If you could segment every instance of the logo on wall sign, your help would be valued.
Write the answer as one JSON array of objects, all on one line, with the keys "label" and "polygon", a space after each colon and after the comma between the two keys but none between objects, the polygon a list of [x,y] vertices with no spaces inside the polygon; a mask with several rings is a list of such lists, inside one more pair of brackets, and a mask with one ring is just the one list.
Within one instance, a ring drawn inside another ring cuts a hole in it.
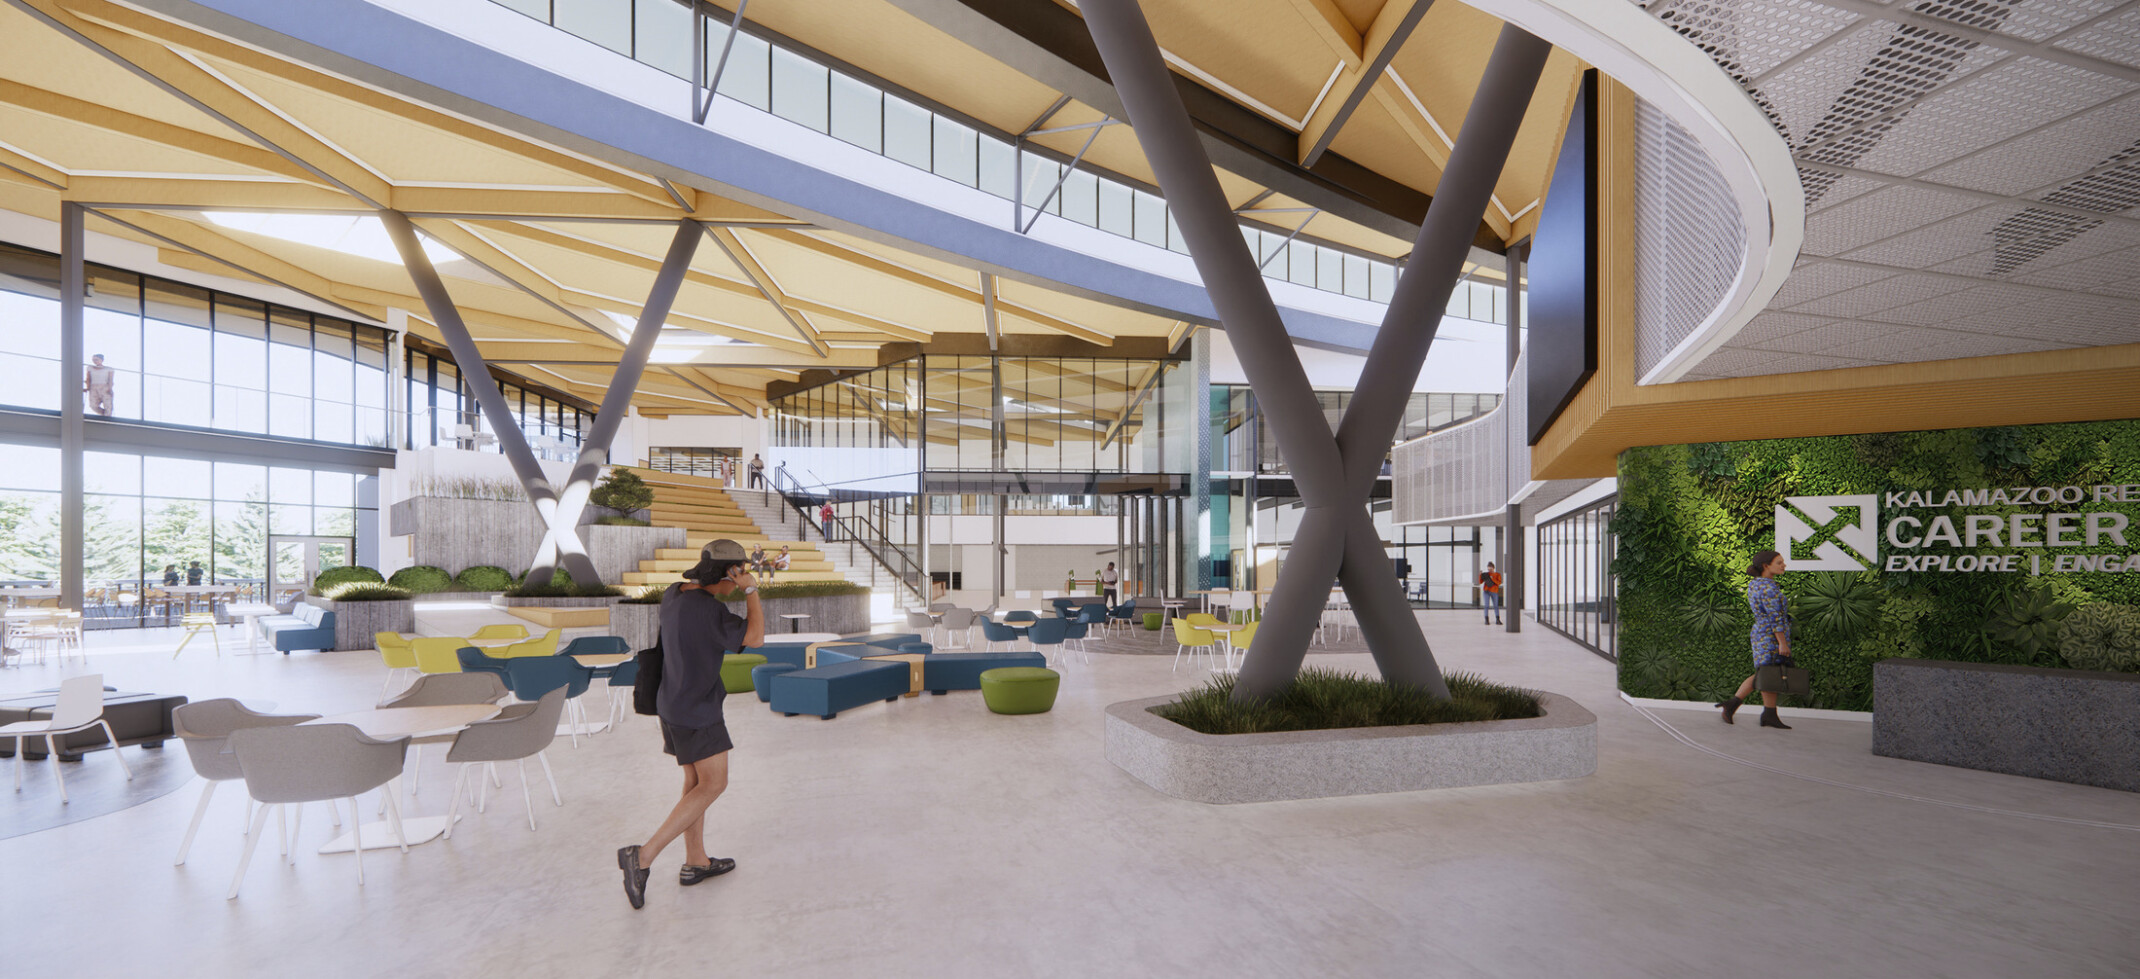
[{"label": "logo on wall sign", "polygon": [[[1776,535],[1775,550],[1790,560],[1793,571],[1838,571],[1853,572],[1879,568],[1878,496],[1874,494],[1787,497],[1777,506],[1775,517]],[[1810,549],[1811,558],[1797,557]]]}]

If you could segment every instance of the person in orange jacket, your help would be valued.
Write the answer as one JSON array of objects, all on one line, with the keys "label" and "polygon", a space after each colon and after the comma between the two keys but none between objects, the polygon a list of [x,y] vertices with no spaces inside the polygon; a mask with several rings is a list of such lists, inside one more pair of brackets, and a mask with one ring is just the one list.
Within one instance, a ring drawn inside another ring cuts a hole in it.
[{"label": "person in orange jacket", "polygon": [[1488,569],[1479,575],[1479,583],[1483,590],[1484,601],[1482,611],[1487,625],[1501,624],[1502,593],[1503,577],[1494,563],[1489,562]]}]

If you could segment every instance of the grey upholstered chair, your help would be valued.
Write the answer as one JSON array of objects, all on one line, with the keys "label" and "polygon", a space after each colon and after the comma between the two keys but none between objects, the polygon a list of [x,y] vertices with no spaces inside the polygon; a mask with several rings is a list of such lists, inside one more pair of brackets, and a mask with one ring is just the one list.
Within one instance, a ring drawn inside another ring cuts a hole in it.
[{"label": "grey upholstered chair", "polygon": [[[501,675],[487,672],[423,674],[401,694],[379,704],[379,708],[394,708],[494,704],[506,698],[509,692]],[[424,745],[450,743],[455,739],[452,733],[411,739],[413,759],[409,778],[405,782],[412,798],[420,794],[421,772]]]},{"label": "grey upholstered chair", "polygon": [[926,612],[909,611],[904,614],[909,629],[925,637],[931,637],[938,625]]},{"label": "grey upholstered chair", "polygon": [[[381,741],[368,737],[352,724],[320,724],[239,729],[228,736],[251,798],[263,805],[256,815],[228,897],[235,899],[271,808],[297,804],[293,837],[301,828],[303,802],[349,800],[358,882],[363,885],[361,820],[357,815],[356,795],[389,784],[402,770],[408,740]],[[397,803],[391,792],[385,792],[389,818],[403,854],[408,850]]]},{"label": "grey upholstered chair", "polygon": [[[499,717],[471,724],[455,737],[453,747],[448,751],[447,760],[459,766],[447,821],[446,836],[450,839],[469,765],[479,763],[488,766],[500,761],[515,761],[518,765],[531,832],[536,826],[525,761],[528,756],[537,757],[550,787],[555,805],[563,804],[544,751],[556,737],[559,720],[569,691],[564,687],[556,687],[535,702],[507,706]],[[486,810],[488,784],[479,770],[477,777],[479,785],[478,812]]]},{"label": "grey upholstered chair", "polygon": [[942,645],[949,647],[966,648],[970,646],[971,630],[976,614],[972,609],[954,606],[941,613]]},{"label": "grey upholstered chair", "polygon": [[[220,698],[184,704],[175,708],[172,715],[174,732],[184,745],[196,774],[205,781],[196,809],[182,840],[174,865],[183,865],[216,787],[222,781],[242,779],[243,775],[234,752],[229,749],[228,738],[231,733],[244,728],[294,725],[318,718],[316,714],[276,715],[253,712],[235,699]],[[251,821],[250,802],[248,798],[246,825]]]}]

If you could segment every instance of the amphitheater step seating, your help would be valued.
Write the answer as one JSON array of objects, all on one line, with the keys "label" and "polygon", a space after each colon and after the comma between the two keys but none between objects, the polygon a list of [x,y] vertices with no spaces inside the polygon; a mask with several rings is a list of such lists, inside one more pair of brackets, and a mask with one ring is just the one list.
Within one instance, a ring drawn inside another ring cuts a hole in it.
[{"label": "amphitheater step seating", "polygon": [[687,547],[659,549],[652,559],[640,562],[639,570],[623,574],[623,583],[630,586],[660,585],[678,581],[682,572],[696,565],[701,547],[713,539],[735,539],[747,552],[762,546],[769,555],[786,546],[790,551],[790,569],[777,575],[779,582],[849,581],[820,549],[820,544],[780,538],[792,536],[795,523],[776,528],[786,533],[769,535],[728,493],[716,480],[641,469],[634,470],[656,493],[650,512],[653,524],[684,528]]}]

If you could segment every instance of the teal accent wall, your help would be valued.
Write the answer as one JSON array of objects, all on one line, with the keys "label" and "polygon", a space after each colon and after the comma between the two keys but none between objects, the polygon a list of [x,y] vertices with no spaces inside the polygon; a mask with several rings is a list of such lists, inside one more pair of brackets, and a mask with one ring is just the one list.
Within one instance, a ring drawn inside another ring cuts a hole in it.
[{"label": "teal accent wall", "polygon": [[[1872,663],[1890,656],[2067,667],[2058,645],[2063,618],[2097,602],[2140,606],[2140,602],[2140,422],[2116,421],[1646,447],[1627,450],[1619,457],[1619,507],[1615,522],[1621,689],[1632,696],[1703,700],[1726,697],[1752,671],[1745,569],[1756,552],[1776,546],[1776,509],[1786,497],[1872,494],[1880,500],[1878,569],[1786,573],[1781,580],[1796,619],[1795,659],[1813,672],[1812,693],[1800,706],[1854,710],[1873,708]],[[2015,546],[2004,532],[2018,513],[2041,541],[2043,517],[2073,512],[2072,547]],[[1945,491],[2047,489],[2071,496],[2077,486],[2082,502],[1965,503]],[[2013,571],[1888,570],[1896,558],[1943,558],[1938,564],[2012,566]],[[2119,555],[2118,571],[2056,571],[2058,557],[2080,555],[2092,566]],[[1789,562],[1813,564],[1819,541],[1836,539],[1830,528],[1784,554]],[[1924,538],[1940,516],[1962,529],[1958,546]],[[1999,521],[2001,536],[1966,536],[1970,516]],[[2094,545],[2087,544],[2087,514],[2098,514]],[[1917,547],[1895,547],[1890,530]],[[2124,545],[2107,528],[2122,522]],[[1891,528],[1898,516],[1918,522]]]}]

